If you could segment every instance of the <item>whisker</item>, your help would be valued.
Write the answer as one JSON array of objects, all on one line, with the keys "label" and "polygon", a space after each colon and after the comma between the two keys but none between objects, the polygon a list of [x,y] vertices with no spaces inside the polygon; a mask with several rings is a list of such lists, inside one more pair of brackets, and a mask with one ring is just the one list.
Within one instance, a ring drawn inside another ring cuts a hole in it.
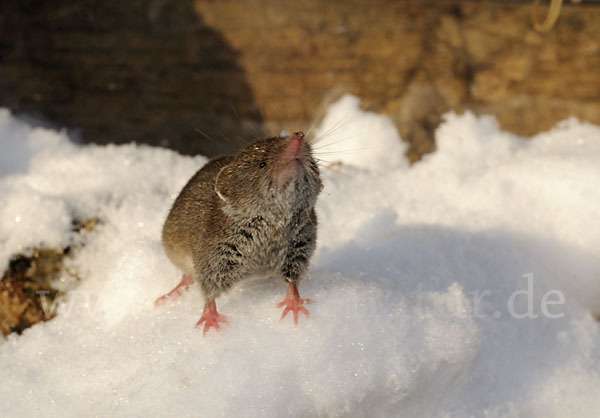
[{"label": "whisker", "polygon": [[[323,168],[324,168],[333,172],[341,174],[349,177],[355,179],[356,177],[356,175],[348,173],[343,171],[339,168],[336,168],[325,165],[321,165],[318,167]],[[329,164],[336,164],[336,162],[332,163]]]},{"label": "whisker", "polygon": [[367,133],[369,132],[365,131],[363,132],[359,132],[353,135],[348,136],[340,138],[335,141],[328,143],[322,144],[321,146],[317,147],[312,147],[313,150],[317,150],[325,148],[339,143],[347,140],[359,137],[359,136]]},{"label": "whisker", "polygon": [[[238,152],[240,148],[240,146],[234,143],[231,139],[226,137],[220,129],[219,131],[218,131],[221,137],[229,144],[229,148],[234,152]],[[239,139],[243,142],[244,142],[243,139],[238,136]]]},{"label": "whisker", "polygon": [[346,121],[350,114],[350,112],[346,113],[344,117],[342,118],[337,122],[329,129],[325,132],[319,136],[315,137],[312,141],[313,144],[316,144],[320,142],[325,138],[332,134],[340,128]]},{"label": "whisker", "polygon": [[265,99],[270,106],[274,109],[277,114],[280,121],[282,121],[284,120],[283,116],[281,112],[277,107],[273,106],[272,105],[273,102],[271,100],[267,99]]},{"label": "whisker", "polygon": [[263,123],[266,121],[262,106],[259,101],[256,101],[256,103],[258,107]]},{"label": "whisker", "polygon": [[[235,109],[234,105],[230,102],[228,103],[232,110],[234,114],[240,123],[241,126],[243,123],[239,115]],[[258,134],[250,124],[249,127],[249,128],[252,133],[255,137],[259,137],[260,136],[259,132]],[[240,139],[247,144],[250,144],[241,138]]]},{"label": "whisker", "polygon": [[[221,146],[223,145],[223,143],[215,139],[204,132],[198,128],[195,128],[195,131],[199,133],[207,139],[208,139],[214,143]],[[229,144],[231,147],[232,145],[232,144],[230,140],[224,137]]]},{"label": "whisker", "polygon": [[360,151],[365,151],[373,149],[371,148],[357,148],[355,149],[350,149],[335,151],[326,151],[314,152],[312,153],[316,156],[325,155],[337,155],[344,154],[346,155],[354,153]]},{"label": "whisker", "polygon": [[[350,112],[347,112],[341,119],[332,126],[329,130],[317,137],[311,140],[311,144],[315,144],[332,134],[346,121],[348,117]],[[368,103],[364,103],[365,98],[363,96],[359,96],[360,103],[363,104],[359,107],[362,109],[367,109],[375,102],[372,98]],[[322,109],[326,110],[327,106]],[[313,124],[314,126],[314,121]],[[311,128],[312,130],[312,125]]]},{"label": "whisker", "polygon": [[310,134],[316,125],[322,118],[327,109],[327,106],[322,106],[318,113],[317,114],[314,118],[313,121],[310,126],[306,133],[306,137],[309,137]]},{"label": "whisker", "polygon": [[[317,159],[317,163],[325,163],[331,165],[329,166],[334,165],[340,164],[344,163],[340,160],[328,160],[320,159],[321,158]],[[321,164],[318,166],[323,167],[329,167],[326,165],[321,165]]]},{"label": "whisker", "polygon": [[334,133],[338,128],[342,126],[342,122],[344,122],[344,118],[342,118],[330,128],[325,132],[320,135],[313,138],[311,142],[312,144],[316,144],[323,140],[325,138]]},{"label": "whisker", "polygon": [[240,136],[241,135],[236,135],[236,136],[240,141],[246,145],[248,145],[251,143],[249,142],[245,139]]},{"label": "whisker", "polygon": [[246,139],[239,135],[236,135],[237,139],[245,145],[250,145],[251,142],[250,142]]},{"label": "whisker", "polygon": [[224,135],[224,133],[219,129],[218,131],[221,137],[227,142],[231,145],[234,146],[234,144],[232,140]]}]

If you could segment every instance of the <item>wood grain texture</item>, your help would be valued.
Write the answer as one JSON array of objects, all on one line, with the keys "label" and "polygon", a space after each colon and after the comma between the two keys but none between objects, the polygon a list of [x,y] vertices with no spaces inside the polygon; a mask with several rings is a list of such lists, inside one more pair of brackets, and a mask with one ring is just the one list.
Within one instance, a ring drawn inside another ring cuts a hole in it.
[{"label": "wood grain texture", "polygon": [[[345,91],[363,97],[363,107],[390,115],[404,140],[410,143],[408,155],[413,162],[434,149],[434,132],[444,112],[451,110],[495,114],[503,128],[526,136],[551,128],[556,122],[571,115],[600,124],[600,9],[597,4],[565,4],[554,28],[547,34],[536,33],[530,22],[530,2],[512,1],[349,0],[341,2],[274,0],[136,0],[117,2],[61,0],[52,4],[39,0],[0,3],[0,105],[42,121],[78,132],[83,140],[104,143],[134,140],[171,147],[185,153],[216,155],[239,147],[245,138],[286,130],[307,129],[326,103]],[[206,139],[198,130],[214,139]]]},{"label": "wood grain texture", "polygon": [[554,29],[548,34],[537,33],[530,23],[530,2],[468,1],[428,1],[348,0],[344,2],[254,0],[217,2],[196,0],[195,8],[210,26],[218,30],[240,55],[240,64],[245,70],[268,127],[274,131],[282,126],[309,123],[318,104],[332,91],[348,91],[362,97],[365,107],[386,113],[394,119],[403,138],[410,143],[409,158],[414,161],[434,148],[433,133],[445,111],[471,109],[478,113],[494,113],[502,127],[522,135],[529,135],[550,128],[558,121],[571,115],[600,124],[600,37],[600,7],[593,5],[565,5]]}]

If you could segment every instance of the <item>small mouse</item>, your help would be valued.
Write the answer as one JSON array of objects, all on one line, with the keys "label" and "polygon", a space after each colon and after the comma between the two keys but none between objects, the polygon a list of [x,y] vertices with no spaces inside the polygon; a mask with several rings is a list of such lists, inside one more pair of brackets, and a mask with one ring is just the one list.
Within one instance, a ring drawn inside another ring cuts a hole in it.
[{"label": "small mouse", "polygon": [[309,311],[302,305],[311,303],[310,299],[300,299],[297,285],[307,271],[316,244],[317,220],[314,206],[323,187],[318,165],[303,132],[299,131],[293,134],[261,139],[247,146],[235,156],[228,156],[212,159],[189,180],[176,199],[162,229],[162,245],[167,256],[183,273],[183,279],[172,291],[156,300],[155,305],[161,305],[173,296],[178,296],[195,281],[201,285],[205,299],[203,314],[196,326],[204,325],[203,335],[212,328],[220,329],[219,323],[228,323],[227,319],[217,311],[215,299],[243,279],[255,274],[271,274],[283,278],[288,284],[287,294],[278,307],[285,307],[281,319],[291,312],[297,325],[299,311],[309,317]]}]

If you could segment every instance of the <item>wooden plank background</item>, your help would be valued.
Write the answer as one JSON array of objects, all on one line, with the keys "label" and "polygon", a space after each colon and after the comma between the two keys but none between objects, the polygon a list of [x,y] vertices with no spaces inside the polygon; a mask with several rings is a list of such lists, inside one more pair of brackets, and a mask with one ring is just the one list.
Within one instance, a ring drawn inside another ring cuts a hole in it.
[{"label": "wooden plank background", "polygon": [[[125,2],[25,0],[0,4],[0,105],[55,127],[66,127],[86,141],[115,142],[137,141],[171,147],[185,153],[217,154],[239,145],[244,137],[308,127],[324,104],[346,91],[362,97],[366,108],[390,115],[410,147],[407,155],[414,161],[434,149],[433,134],[442,114],[451,109],[496,114],[502,127],[525,136],[547,129],[570,114],[600,125],[600,7],[593,4],[566,4],[553,31],[542,35],[531,28],[529,2],[392,0],[348,0],[341,2],[274,0],[132,0]],[[207,140],[198,130],[213,138]]]}]

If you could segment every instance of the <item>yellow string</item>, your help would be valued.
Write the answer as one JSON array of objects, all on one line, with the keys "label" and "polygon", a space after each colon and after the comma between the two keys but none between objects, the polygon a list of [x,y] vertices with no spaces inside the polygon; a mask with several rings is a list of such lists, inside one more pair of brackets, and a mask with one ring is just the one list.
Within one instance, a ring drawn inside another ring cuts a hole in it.
[{"label": "yellow string", "polygon": [[549,10],[545,20],[541,23],[539,22],[537,14],[537,10],[540,2],[540,0],[534,0],[531,16],[532,22],[535,29],[540,32],[546,32],[550,31],[556,22],[559,16],[562,4],[562,0],[551,0]]}]

